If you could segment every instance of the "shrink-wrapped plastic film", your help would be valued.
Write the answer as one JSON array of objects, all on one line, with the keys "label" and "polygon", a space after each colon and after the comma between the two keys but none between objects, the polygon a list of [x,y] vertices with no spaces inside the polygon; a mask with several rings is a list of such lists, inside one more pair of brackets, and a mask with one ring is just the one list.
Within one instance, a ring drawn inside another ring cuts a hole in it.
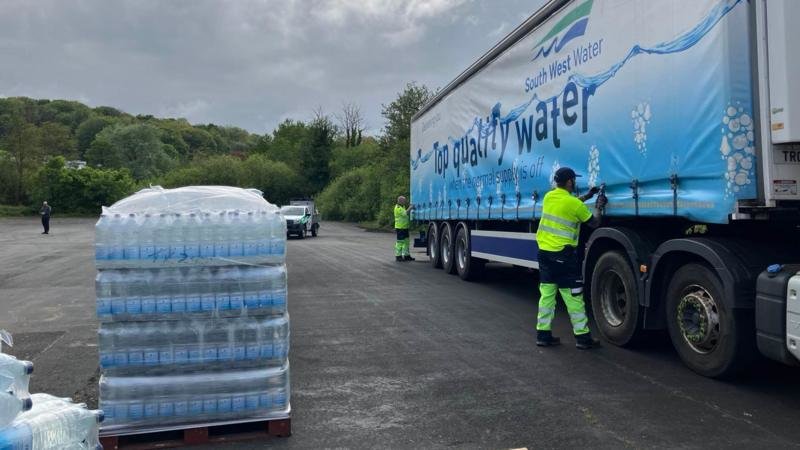
[{"label": "shrink-wrapped plastic film", "polygon": [[106,414],[100,435],[123,435],[210,425],[289,417],[290,397],[288,368],[289,318],[287,311],[286,225],[277,207],[265,201],[258,190],[216,186],[195,186],[175,189],[147,188],[104,209],[96,225],[95,245],[97,314],[99,320],[100,388],[100,403]]}]

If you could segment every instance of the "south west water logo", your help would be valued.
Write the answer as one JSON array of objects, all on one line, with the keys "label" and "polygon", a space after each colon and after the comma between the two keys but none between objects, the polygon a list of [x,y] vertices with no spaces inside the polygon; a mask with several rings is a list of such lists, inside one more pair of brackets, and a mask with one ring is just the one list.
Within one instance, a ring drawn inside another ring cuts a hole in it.
[{"label": "south west water logo", "polygon": [[594,0],[589,0],[574,9],[561,19],[556,24],[539,43],[536,44],[536,49],[532,61],[536,60],[540,57],[548,57],[554,50],[556,54],[568,43],[574,39],[583,36],[587,27],[592,6]]}]

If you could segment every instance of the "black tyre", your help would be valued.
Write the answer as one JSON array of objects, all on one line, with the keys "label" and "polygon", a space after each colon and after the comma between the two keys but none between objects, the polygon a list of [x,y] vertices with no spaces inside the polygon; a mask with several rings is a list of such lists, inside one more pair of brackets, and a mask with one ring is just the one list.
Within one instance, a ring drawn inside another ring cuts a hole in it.
[{"label": "black tyre", "polygon": [[428,250],[431,266],[434,268],[442,268],[441,257],[440,234],[439,229],[436,223],[431,223],[428,229],[428,237],[427,241],[428,245]]},{"label": "black tyre", "polygon": [[591,289],[591,300],[593,313],[596,324],[602,336],[614,345],[623,346],[634,344],[641,334],[641,323],[639,302],[635,276],[625,255],[621,251],[612,250],[601,255],[592,270]]},{"label": "black tyre", "polygon": [[307,234],[307,230],[306,226],[302,226],[301,230],[298,237],[301,239],[302,239],[306,238]]},{"label": "black tyre", "polygon": [[446,273],[452,274],[456,273],[455,254],[455,249],[454,244],[455,238],[453,228],[450,223],[446,223],[442,226],[440,239],[442,267]]},{"label": "black tyre", "polygon": [[456,235],[455,246],[455,262],[457,273],[462,280],[469,281],[477,279],[482,271],[486,261],[471,256],[471,243],[469,230],[464,226],[460,226]]},{"label": "black tyre", "polygon": [[312,237],[317,237],[319,225],[317,224],[313,224],[315,225],[312,225],[311,233]]},{"label": "black tyre", "polygon": [[752,317],[746,317],[746,311],[740,312],[731,311],[724,302],[722,283],[716,274],[705,265],[694,263],[685,265],[675,272],[667,289],[665,306],[669,333],[674,347],[685,364],[694,371],[708,377],[722,378],[734,375],[746,367],[755,355],[755,334]]}]

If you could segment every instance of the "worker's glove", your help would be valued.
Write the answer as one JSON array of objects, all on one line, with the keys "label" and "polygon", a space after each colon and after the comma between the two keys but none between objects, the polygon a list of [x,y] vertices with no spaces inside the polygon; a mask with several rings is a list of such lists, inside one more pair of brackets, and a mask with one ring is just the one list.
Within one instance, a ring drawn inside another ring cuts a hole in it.
[{"label": "worker's glove", "polygon": [[600,195],[595,202],[595,208],[599,209],[601,210],[605,208],[608,202],[608,198],[604,195]]}]

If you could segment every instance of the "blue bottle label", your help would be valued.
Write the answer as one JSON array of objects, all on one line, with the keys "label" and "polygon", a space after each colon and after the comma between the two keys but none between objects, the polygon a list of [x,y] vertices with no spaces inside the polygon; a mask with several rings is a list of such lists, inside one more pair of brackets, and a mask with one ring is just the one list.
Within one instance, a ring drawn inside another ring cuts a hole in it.
[{"label": "blue bottle label", "polygon": [[194,259],[198,258],[200,253],[199,246],[198,244],[187,244],[184,251],[186,260],[187,259]]},{"label": "blue bottle label", "polygon": [[114,352],[114,366],[119,367],[123,367],[128,365],[128,356],[127,352],[124,351]]},{"label": "blue bottle label", "polygon": [[138,297],[128,297],[125,301],[125,305],[126,313],[131,314],[141,314],[141,299]]},{"label": "blue bottle label", "polygon": [[203,311],[212,311],[216,309],[215,296],[213,293],[205,293],[207,294],[202,294],[201,299],[201,307]]},{"label": "blue bottle label", "polygon": [[174,351],[174,362],[177,364],[185,364],[187,363],[189,359],[188,352],[186,348],[176,348]]},{"label": "blue bottle label", "polygon": [[138,350],[131,350],[128,354],[128,365],[133,366],[139,366],[143,364],[144,359],[144,355],[142,351]]},{"label": "blue bottle label", "polygon": [[203,400],[203,413],[206,414],[212,414],[217,412],[217,399],[215,398],[209,398],[211,399],[207,399]]},{"label": "blue bottle label", "polygon": [[272,404],[271,397],[269,393],[264,393],[259,395],[259,407],[267,409],[271,408]]},{"label": "blue bottle label", "polygon": [[258,292],[254,291],[250,291],[245,293],[244,297],[244,301],[245,305],[248,309],[255,309],[260,306],[259,301],[259,297]]},{"label": "blue bottle label", "polygon": [[111,311],[112,315],[124,314],[126,310],[125,298],[112,298],[111,301]]},{"label": "blue bottle label", "polygon": [[230,294],[223,292],[217,293],[215,298],[216,300],[216,305],[218,310],[231,310],[230,299]]},{"label": "blue bottle label", "polygon": [[106,368],[113,367],[114,365],[114,357],[113,353],[109,352],[100,352],[100,363],[101,367]]},{"label": "blue bottle label", "polygon": [[259,293],[259,308],[270,308],[272,305],[272,296],[270,290],[260,290]]},{"label": "blue bottle label", "polygon": [[246,350],[246,359],[258,359],[260,355],[260,348],[258,344],[250,344],[252,345],[247,345]]},{"label": "blue bottle label", "polygon": [[158,408],[159,406],[157,402],[153,401],[149,402],[146,402],[144,406],[144,416],[145,418],[149,418],[156,417],[158,414]]},{"label": "blue bottle label", "polygon": [[144,364],[147,365],[158,365],[159,363],[159,352],[156,350],[151,349],[144,352]]},{"label": "blue bottle label", "polygon": [[259,406],[259,395],[247,395],[246,398],[246,409],[250,410],[257,409]]},{"label": "blue bottle label", "polygon": [[156,301],[157,309],[158,313],[168,313],[172,312],[171,303],[171,297],[168,295],[159,295]]},{"label": "blue bottle label", "polygon": [[199,256],[203,258],[210,258],[214,257],[214,245],[212,244],[205,244],[200,247],[200,254]]},{"label": "blue bottle label", "polygon": [[187,414],[188,408],[188,402],[186,401],[180,400],[174,402],[174,412],[175,416],[184,416]]},{"label": "blue bottle label", "polygon": [[142,403],[138,402],[134,402],[129,405],[128,416],[133,420],[140,420],[143,416],[143,407]]},{"label": "blue bottle label", "polygon": [[191,295],[187,295],[186,300],[186,310],[189,312],[201,312],[201,300],[199,295],[193,294]]},{"label": "blue bottle label", "polygon": [[222,361],[228,361],[233,359],[233,353],[231,347],[227,346],[222,346],[218,348],[218,359]]},{"label": "blue bottle label", "polygon": [[244,346],[242,345],[235,345],[233,349],[233,356],[235,360],[243,360],[245,359],[246,351]]},{"label": "blue bottle label", "polygon": [[122,403],[118,403],[113,406],[114,413],[114,417],[119,420],[122,421],[128,416],[128,407],[126,404]]},{"label": "blue bottle label", "polygon": [[218,412],[222,413],[226,413],[231,411],[232,407],[232,401],[230,397],[223,397],[219,399],[218,400],[218,407],[217,405]]},{"label": "blue bottle label", "polygon": [[187,256],[185,252],[185,246],[182,244],[174,244],[170,246],[170,254],[169,258],[172,260],[185,260]]},{"label": "blue bottle label", "polygon": [[174,414],[174,403],[167,401],[163,401],[159,403],[159,408],[158,415],[161,417],[172,417]]},{"label": "blue bottle label", "polygon": [[243,296],[241,292],[235,292],[230,294],[230,309],[235,310],[241,310],[243,307]]},{"label": "blue bottle label", "polygon": [[287,400],[286,392],[282,390],[280,390],[274,394],[273,399],[273,406],[277,408],[279,408],[277,407],[283,408],[286,406]]},{"label": "blue bottle label", "polygon": [[140,250],[139,246],[125,246],[123,250],[123,258],[126,260],[138,260],[140,257]]},{"label": "blue bottle label", "polygon": [[262,344],[261,346],[261,350],[260,354],[261,358],[266,359],[271,359],[275,356],[274,355],[273,345],[268,343],[269,344]]},{"label": "blue bottle label", "polygon": [[189,415],[193,416],[197,415],[201,415],[203,412],[203,401],[201,400],[189,400],[188,405]]},{"label": "blue bottle label", "polygon": [[218,243],[214,245],[214,256],[217,258],[224,258],[230,256],[227,244],[222,243]]},{"label": "blue bottle label", "polygon": [[204,362],[213,362],[217,360],[217,351],[216,347],[212,346],[203,349],[203,358]]},{"label": "blue bottle label", "polygon": [[143,296],[141,299],[141,308],[143,314],[152,314],[156,312],[156,302],[154,296]]},{"label": "blue bottle label", "polygon": [[172,297],[171,301],[172,307],[172,313],[186,312],[187,308],[186,296],[179,294]]},{"label": "blue bottle label", "polygon": [[245,396],[234,396],[232,399],[232,411],[235,412],[240,412],[245,410]]},{"label": "blue bottle label", "polygon": [[202,362],[202,352],[200,348],[201,347],[199,347],[194,346],[189,348],[188,353],[188,358],[190,363],[198,363]]},{"label": "blue bottle label", "polygon": [[154,261],[158,260],[156,252],[156,249],[154,245],[150,244],[151,245],[144,245],[140,246],[140,258],[144,260]]},{"label": "blue bottle label", "polygon": [[102,298],[97,298],[96,308],[96,312],[98,316],[106,316],[111,314],[112,310],[111,300],[108,298],[104,298],[100,297]]},{"label": "blue bottle label", "polygon": [[171,350],[167,349],[162,349],[159,353],[159,358],[158,363],[163,365],[164,364],[172,364],[173,362],[173,355]]}]

